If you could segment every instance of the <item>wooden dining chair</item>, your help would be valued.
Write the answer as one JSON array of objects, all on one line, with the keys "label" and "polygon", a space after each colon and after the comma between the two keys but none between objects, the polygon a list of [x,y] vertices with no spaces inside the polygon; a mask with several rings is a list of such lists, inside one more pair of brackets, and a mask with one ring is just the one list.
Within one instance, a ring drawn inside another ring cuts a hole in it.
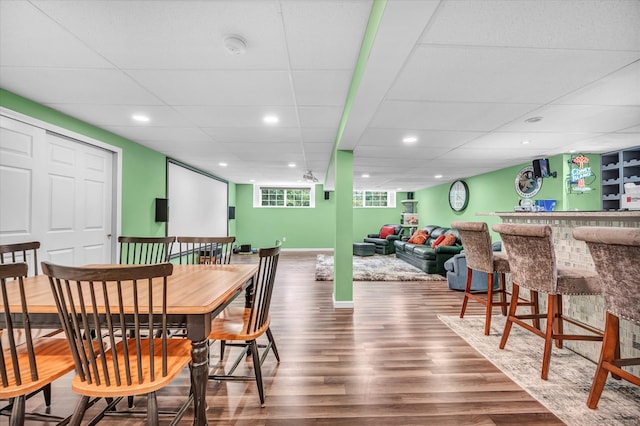
[{"label": "wooden dining chair", "polygon": [[175,236],[163,237],[143,237],[121,236],[118,239],[120,246],[119,264],[155,264],[168,262],[171,255],[172,248],[175,241]]},{"label": "wooden dining chair", "polygon": [[[55,380],[73,370],[74,362],[64,339],[47,336],[33,338],[29,320],[29,311],[26,297],[24,279],[27,275],[27,263],[0,264],[0,288],[2,299],[2,311],[0,315],[3,326],[0,342],[0,399],[9,399],[11,408],[9,424],[14,425],[24,425],[26,417],[42,421],[60,421],[64,419],[45,413],[25,413],[25,401],[28,396],[51,384]],[[15,324],[17,315],[21,320],[22,326]],[[22,331],[21,336],[15,336],[18,329]]]},{"label": "wooden dining chair", "polygon": [[[125,396],[147,395],[147,420],[150,425],[158,424],[158,408],[156,391],[168,385],[191,361],[191,342],[186,339],[170,339],[167,334],[167,277],[172,274],[173,265],[169,263],[150,265],[87,267],[68,267],[42,262],[43,272],[48,276],[61,322],[75,363],[76,375],[72,381],[72,390],[82,396],[70,421],[70,425],[79,425],[82,421],[91,397],[107,398],[108,404],[97,418],[113,413],[118,402]],[[97,336],[107,336],[95,355],[88,342],[93,330]],[[191,394],[177,413],[174,423],[178,421],[192,400]],[[114,411],[120,415],[124,411]],[[143,336],[162,336],[157,338]]]},{"label": "wooden dining chair", "polygon": [[[39,275],[39,270],[38,257],[37,252],[41,245],[39,241],[28,242],[0,245],[0,264],[25,262],[28,266],[28,275]],[[51,385],[47,384],[42,389],[43,394],[46,406],[49,407],[51,404]],[[61,332],[61,329],[53,330],[43,330],[49,337]],[[10,409],[10,405],[5,407],[0,408],[0,413],[4,412],[8,409]],[[32,337],[39,335],[34,329]],[[34,392],[26,397],[29,398],[38,392]]]},{"label": "wooden dining chair", "polygon": [[[280,359],[274,338],[270,328],[270,318],[269,313],[272,294],[280,251],[280,247],[262,248],[258,251],[259,262],[259,269],[253,283],[251,306],[243,308],[241,316],[230,307],[213,320],[208,340],[221,340],[221,363],[224,358],[226,346],[238,346],[244,348],[229,370],[225,371],[224,363],[208,377],[209,379],[216,380],[256,381],[262,407],[265,401],[261,367],[271,349],[278,363]],[[254,376],[246,376],[234,375],[235,371],[241,362],[249,353],[252,357],[254,372]],[[265,335],[267,339],[267,344],[258,344],[257,339]],[[260,354],[260,348],[264,350]]]},{"label": "wooden dining chair", "polygon": [[621,318],[640,326],[640,229],[620,227],[576,227],[573,231],[573,238],[585,241],[603,285],[604,306],[606,311],[604,337],[600,355],[587,403],[588,408],[596,409],[605,386],[609,372],[614,378],[626,380],[640,387],[640,376],[622,368],[640,364],[640,358],[631,356],[632,352],[623,356],[620,351],[619,323]]},{"label": "wooden dining chair", "polygon": [[236,239],[234,236],[222,237],[194,237],[178,236],[177,241],[179,249],[179,264],[229,264],[231,261],[231,257],[233,249],[233,245]]},{"label": "wooden dining chair", "polygon": [[27,269],[30,269],[29,275],[38,275],[38,268],[37,251],[40,247],[40,242],[35,241],[20,243],[0,245],[0,264],[25,262],[29,265]]}]

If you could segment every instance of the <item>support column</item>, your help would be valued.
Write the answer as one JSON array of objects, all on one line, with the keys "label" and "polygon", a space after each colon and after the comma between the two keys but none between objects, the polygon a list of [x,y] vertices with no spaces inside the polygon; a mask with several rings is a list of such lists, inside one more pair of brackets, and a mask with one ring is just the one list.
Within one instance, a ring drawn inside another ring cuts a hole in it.
[{"label": "support column", "polygon": [[334,308],[353,308],[353,254],[352,250],[353,238],[353,151],[347,151],[337,150],[335,158],[335,171],[336,219],[334,257]]}]

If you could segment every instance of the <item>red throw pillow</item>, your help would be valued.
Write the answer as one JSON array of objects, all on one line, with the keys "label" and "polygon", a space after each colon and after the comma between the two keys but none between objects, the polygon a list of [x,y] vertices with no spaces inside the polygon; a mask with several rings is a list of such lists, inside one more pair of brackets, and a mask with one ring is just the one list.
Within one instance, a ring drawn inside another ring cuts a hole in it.
[{"label": "red throw pillow", "polygon": [[380,231],[380,236],[379,238],[383,239],[390,235],[394,235],[395,231],[395,226],[391,225],[392,226],[383,226]]},{"label": "red throw pillow", "polygon": [[455,244],[456,240],[456,236],[452,234],[449,234],[444,237],[444,239],[436,246],[452,246]]},{"label": "red throw pillow", "polygon": [[432,242],[431,247],[434,248],[443,241],[445,237],[444,235],[441,235],[438,237]]}]

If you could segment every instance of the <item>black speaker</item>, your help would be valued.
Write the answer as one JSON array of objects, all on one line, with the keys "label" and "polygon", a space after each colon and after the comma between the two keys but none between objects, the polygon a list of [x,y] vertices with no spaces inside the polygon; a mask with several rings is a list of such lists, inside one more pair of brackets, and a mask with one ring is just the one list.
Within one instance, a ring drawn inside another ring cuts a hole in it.
[{"label": "black speaker", "polygon": [[168,199],[164,198],[155,198],[155,222],[168,222]]},{"label": "black speaker", "polygon": [[325,200],[329,200],[330,198],[330,192],[328,191],[324,191],[324,198]]},{"label": "black speaker", "polygon": [[410,200],[414,199],[414,192],[407,192],[407,199]]},{"label": "black speaker", "polygon": [[229,206],[228,209],[228,220],[235,219],[235,206]]}]

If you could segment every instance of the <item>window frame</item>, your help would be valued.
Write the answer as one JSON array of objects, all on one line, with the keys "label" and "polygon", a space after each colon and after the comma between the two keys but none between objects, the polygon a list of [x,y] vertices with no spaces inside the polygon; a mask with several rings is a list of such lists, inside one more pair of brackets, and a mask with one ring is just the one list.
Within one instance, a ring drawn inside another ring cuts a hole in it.
[{"label": "window frame", "polygon": [[[353,208],[396,208],[396,191],[372,190],[353,190],[352,200]],[[380,193],[386,193],[387,203],[385,206],[379,205],[366,205],[367,193],[373,193],[371,194]],[[362,205],[356,205],[356,193],[362,193]]]},{"label": "window frame", "polygon": [[[253,208],[300,208],[304,209],[311,208],[315,208],[315,185],[272,185],[262,184],[264,185],[253,184]],[[309,190],[309,206],[297,205],[293,206],[287,205],[287,191],[290,190],[294,191],[301,190]],[[284,191],[282,195],[283,199],[283,205],[263,205],[263,190],[282,190]]]}]

